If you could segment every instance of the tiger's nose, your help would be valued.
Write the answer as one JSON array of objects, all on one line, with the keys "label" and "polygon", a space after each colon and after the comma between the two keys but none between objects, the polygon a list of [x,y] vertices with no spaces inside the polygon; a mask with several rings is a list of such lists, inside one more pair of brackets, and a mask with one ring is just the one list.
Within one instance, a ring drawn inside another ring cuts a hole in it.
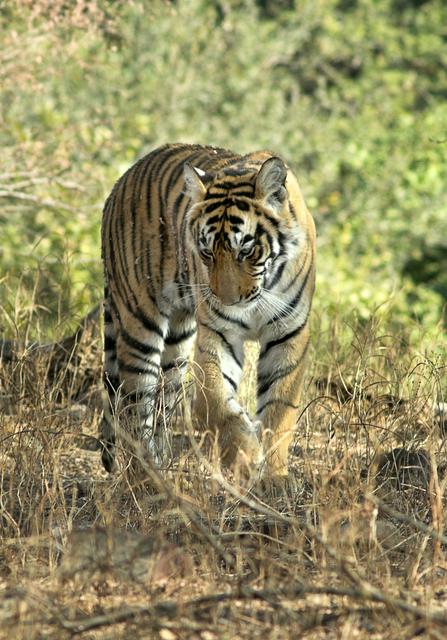
[{"label": "tiger's nose", "polygon": [[218,293],[213,291],[214,295],[222,302],[222,304],[229,306],[236,304],[241,301],[242,298],[239,293],[225,292],[220,292]]}]

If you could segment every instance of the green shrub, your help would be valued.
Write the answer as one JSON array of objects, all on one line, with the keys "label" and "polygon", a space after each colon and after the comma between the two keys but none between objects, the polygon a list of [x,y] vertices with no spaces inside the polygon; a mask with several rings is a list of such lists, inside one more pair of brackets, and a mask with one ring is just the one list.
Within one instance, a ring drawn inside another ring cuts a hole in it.
[{"label": "green shrub", "polygon": [[1,30],[3,46],[0,55],[3,166],[0,182],[1,214],[0,270],[12,290],[18,277],[25,289],[34,290],[38,271],[38,293],[50,319],[61,306],[67,314],[89,308],[101,295],[99,235],[102,202],[118,177],[135,159],[165,141],[191,141],[226,146],[242,152],[267,146],[285,157],[296,170],[319,229],[319,280],[316,306],[329,312],[336,308],[364,319],[384,305],[393,308],[392,320],[401,327],[413,316],[426,328],[438,324],[446,298],[446,199],[447,45],[443,26],[447,23],[447,5],[441,0],[413,3],[373,0],[281,2],[232,0],[224,3],[201,0],[117,2],[22,2],[2,10]]}]

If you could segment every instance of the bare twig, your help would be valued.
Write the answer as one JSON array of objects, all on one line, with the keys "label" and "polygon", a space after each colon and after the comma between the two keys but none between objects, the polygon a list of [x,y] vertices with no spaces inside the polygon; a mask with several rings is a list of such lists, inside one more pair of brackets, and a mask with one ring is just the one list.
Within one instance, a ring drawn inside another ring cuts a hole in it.
[{"label": "bare twig", "polygon": [[396,510],[391,507],[378,498],[376,495],[368,493],[365,498],[370,501],[378,507],[382,511],[394,519],[409,525],[424,534],[435,540],[437,540],[443,544],[447,545],[447,537],[435,529],[431,526],[427,525],[413,515],[407,515]]},{"label": "bare twig", "polygon": [[78,209],[62,202],[50,199],[43,199],[33,195],[21,192],[10,190],[0,189],[0,198],[13,199],[20,200],[20,201],[33,203],[46,208],[56,209],[60,210],[61,209],[72,212],[74,212]]},{"label": "bare twig", "polygon": [[[440,609],[431,611],[408,603],[399,598],[396,598],[377,589],[365,588],[363,584],[353,588],[349,588],[303,584],[299,584],[284,590],[258,589],[243,587],[240,590],[228,593],[218,593],[200,597],[181,603],[172,600],[158,603],[152,606],[114,610],[104,614],[75,620],[59,619],[60,624],[72,633],[77,634],[104,626],[108,626],[142,617],[152,617],[157,620],[164,616],[172,618],[181,614],[185,616],[189,610],[212,607],[226,602],[259,600],[275,607],[278,603],[278,597],[287,600],[303,598],[309,595],[322,595],[338,597],[345,597],[362,602],[369,601],[384,605],[411,614],[416,619],[447,626],[447,613]],[[282,609],[292,617],[303,616],[304,610]]]}]

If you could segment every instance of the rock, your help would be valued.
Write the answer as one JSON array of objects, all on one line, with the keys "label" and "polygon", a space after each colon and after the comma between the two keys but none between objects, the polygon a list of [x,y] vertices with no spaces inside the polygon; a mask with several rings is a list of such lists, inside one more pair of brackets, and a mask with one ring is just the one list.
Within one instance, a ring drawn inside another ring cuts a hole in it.
[{"label": "rock", "polygon": [[161,542],[155,536],[145,535],[131,531],[96,527],[91,529],[73,531],[68,537],[59,571],[60,578],[64,580],[80,577],[84,579],[88,577],[92,578],[94,574],[110,574],[121,580],[155,585],[168,580],[172,577],[185,577],[193,572],[192,557],[177,546],[171,543]]}]

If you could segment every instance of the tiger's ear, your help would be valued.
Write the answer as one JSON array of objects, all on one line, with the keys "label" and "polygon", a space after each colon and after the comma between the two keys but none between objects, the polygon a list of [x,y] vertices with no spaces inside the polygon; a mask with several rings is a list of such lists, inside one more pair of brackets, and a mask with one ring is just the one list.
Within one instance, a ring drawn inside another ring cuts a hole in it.
[{"label": "tiger's ear", "polygon": [[287,169],[283,161],[277,157],[271,157],[264,162],[260,169],[256,178],[255,193],[256,198],[262,200],[267,200],[270,205],[277,206],[283,203],[287,196],[287,192],[285,187],[285,183],[287,175]]},{"label": "tiger's ear", "polygon": [[189,196],[194,200],[199,200],[201,196],[205,195],[206,189],[202,180],[206,175],[205,171],[198,168],[193,167],[185,162],[184,167],[185,194]]}]

